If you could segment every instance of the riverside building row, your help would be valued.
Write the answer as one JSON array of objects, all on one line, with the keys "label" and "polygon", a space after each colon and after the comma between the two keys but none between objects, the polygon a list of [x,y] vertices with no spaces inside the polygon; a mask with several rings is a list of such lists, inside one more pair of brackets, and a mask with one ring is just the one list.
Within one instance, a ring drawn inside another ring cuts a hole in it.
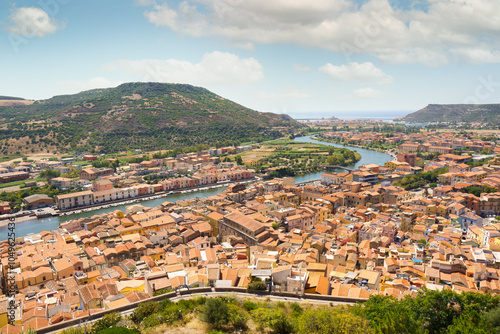
[{"label": "riverside building row", "polygon": [[[217,196],[190,199],[148,208],[137,205],[128,207],[126,212],[119,211],[61,223],[59,229],[17,239],[14,272],[17,290],[15,298],[17,309],[14,329],[40,328],[142,300],[162,292],[196,286],[245,287],[256,277],[270,284],[272,290],[367,299],[374,294],[399,296],[412,295],[420,288],[500,293],[500,225],[478,216],[469,208],[465,194],[454,191],[441,198],[406,191],[396,187],[349,181],[340,185],[296,187],[292,178],[244,185],[233,185]],[[5,277],[9,265],[7,252],[1,252],[1,272]],[[1,320],[6,319],[0,313],[0,332],[13,331],[12,327]],[[0,249],[8,249],[7,241],[0,243]],[[7,298],[0,299],[0,303],[8,303]]]}]

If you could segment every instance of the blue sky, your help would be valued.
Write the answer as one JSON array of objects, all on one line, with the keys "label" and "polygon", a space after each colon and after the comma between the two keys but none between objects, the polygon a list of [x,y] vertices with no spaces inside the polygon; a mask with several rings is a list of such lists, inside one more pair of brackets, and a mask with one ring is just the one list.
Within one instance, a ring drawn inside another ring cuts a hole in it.
[{"label": "blue sky", "polygon": [[95,88],[112,87],[124,82],[149,81],[186,83],[205,87],[218,94],[248,107],[263,111],[284,112],[294,116],[320,112],[371,111],[377,116],[390,111],[417,110],[430,103],[498,103],[500,95],[500,21],[495,13],[500,6],[500,0],[313,0],[199,0],[187,1],[151,0],[59,0],[13,1],[3,0],[0,4],[0,62],[0,94],[38,99]]}]

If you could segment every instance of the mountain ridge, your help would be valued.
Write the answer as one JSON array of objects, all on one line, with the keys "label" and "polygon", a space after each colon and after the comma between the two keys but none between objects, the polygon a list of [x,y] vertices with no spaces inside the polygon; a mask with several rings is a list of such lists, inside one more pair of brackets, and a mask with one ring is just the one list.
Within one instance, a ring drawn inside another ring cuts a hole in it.
[{"label": "mountain ridge", "polygon": [[11,154],[28,146],[31,151],[57,150],[61,152],[79,151],[111,153],[135,148],[149,150],[162,149],[203,144],[213,145],[224,142],[240,142],[264,140],[280,137],[301,125],[287,115],[281,115],[252,110],[220,96],[204,88],[183,84],[153,83],[136,83],[124,83],[114,88],[96,89],[81,92],[76,94],[58,95],[49,99],[33,101],[31,105],[16,105],[0,106],[0,121],[4,123],[0,128],[0,153]]},{"label": "mountain ridge", "polygon": [[399,119],[399,121],[407,122],[422,123],[447,122],[449,123],[474,122],[500,124],[500,104],[430,104],[425,107],[415,112],[409,114]]}]

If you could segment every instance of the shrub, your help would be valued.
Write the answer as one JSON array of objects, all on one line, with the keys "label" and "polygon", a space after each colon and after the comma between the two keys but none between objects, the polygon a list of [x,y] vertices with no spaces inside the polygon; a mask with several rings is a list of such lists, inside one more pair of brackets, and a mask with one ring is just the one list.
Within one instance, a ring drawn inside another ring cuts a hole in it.
[{"label": "shrub", "polygon": [[249,284],[248,285],[248,290],[266,290],[266,284],[263,282],[253,282]]},{"label": "shrub", "polygon": [[303,308],[297,303],[295,302],[291,304],[291,307],[293,316],[297,317],[301,315],[303,312]]},{"label": "shrub", "polygon": [[169,299],[165,299],[161,301],[160,301],[158,305],[158,311],[161,312],[165,309],[176,303],[173,302]]},{"label": "shrub", "polygon": [[116,326],[116,325],[121,319],[121,314],[118,312],[114,312],[109,314],[104,315],[101,319],[97,320],[92,326],[92,328],[91,332],[94,333],[98,333],[105,329]]},{"label": "shrub", "polygon": [[257,303],[250,301],[249,302],[248,300],[243,302],[242,306],[245,310],[249,311],[249,312],[258,308],[258,307]]},{"label": "shrub", "polygon": [[107,328],[97,333],[99,334],[137,334],[139,333],[135,331],[124,327],[115,327],[111,328]]},{"label": "shrub", "polygon": [[131,320],[136,324],[140,324],[142,320],[146,318],[150,315],[158,312],[159,307],[157,302],[145,302],[147,303],[142,303],[138,305],[138,306],[133,312],[131,315]]},{"label": "shrub", "polygon": [[156,313],[148,316],[141,322],[142,326],[145,328],[155,327],[163,323],[165,319],[161,314]]},{"label": "shrub", "polygon": [[238,306],[234,304],[229,304],[228,307],[228,317],[229,323],[234,329],[239,330],[243,330],[247,329],[247,325],[248,317],[247,313]]},{"label": "shrub", "polygon": [[226,303],[224,303],[221,299],[217,298],[210,298],[212,299],[207,299],[203,307],[202,312],[200,316],[201,321],[205,322],[211,325],[216,329],[221,329],[224,325],[228,324],[229,316],[229,309]]},{"label": "shrub", "polygon": [[349,312],[339,309],[324,309],[307,309],[298,319],[298,333],[323,334],[333,334],[342,333],[361,334],[372,333],[368,321]]},{"label": "shrub", "polygon": [[251,312],[254,320],[261,332],[263,332],[265,328],[269,328],[271,331],[271,333],[278,334],[287,334],[295,332],[295,327],[293,322],[291,319],[282,308],[276,308],[272,309],[268,308],[260,308]]}]

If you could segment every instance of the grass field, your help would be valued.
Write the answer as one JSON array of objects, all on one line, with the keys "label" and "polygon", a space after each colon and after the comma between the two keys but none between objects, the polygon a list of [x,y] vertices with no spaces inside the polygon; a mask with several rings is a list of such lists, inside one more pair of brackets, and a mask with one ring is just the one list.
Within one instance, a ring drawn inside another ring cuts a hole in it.
[{"label": "grass field", "polygon": [[16,181],[8,183],[0,183],[0,189],[14,186],[21,186],[21,188],[23,188],[26,181],[31,181],[29,180],[23,180],[19,181]]},{"label": "grass field", "polygon": [[[283,167],[287,166],[292,168],[298,174],[321,170],[321,164],[326,163],[331,155],[342,155],[341,150],[327,145],[312,143],[298,142],[287,139],[280,139],[262,143],[260,146],[252,150],[241,153],[240,155],[244,163],[249,164],[255,168]],[[360,160],[360,155],[355,152],[356,159]],[[338,163],[343,164],[343,162]]]},{"label": "grass field", "polygon": [[27,157],[24,155],[20,155],[14,154],[12,155],[1,155],[0,158],[0,162],[3,162],[12,160],[22,158],[20,159]]},{"label": "grass field", "polygon": [[281,139],[279,140],[270,141],[262,143],[260,147],[243,153],[239,154],[242,158],[243,162],[256,161],[267,157],[273,154],[277,153],[279,148],[288,148],[287,153],[292,154],[307,154],[311,153],[328,155],[328,151],[331,147],[327,145],[318,144],[314,143],[307,143],[297,142],[287,139]]}]

